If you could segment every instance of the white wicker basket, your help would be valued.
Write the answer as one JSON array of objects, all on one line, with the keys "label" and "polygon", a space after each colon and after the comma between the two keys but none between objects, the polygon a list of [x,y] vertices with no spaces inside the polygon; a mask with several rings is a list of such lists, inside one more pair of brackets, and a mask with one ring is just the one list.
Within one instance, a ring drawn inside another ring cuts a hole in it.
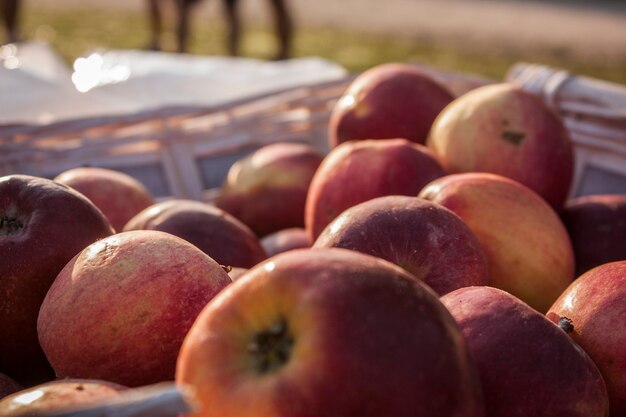
[{"label": "white wicker basket", "polygon": [[568,130],[574,145],[576,162],[573,185],[569,196],[609,193],[619,193],[626,194],[626,87],[616,84],[571,74],[566,71],[535,64],[519,63],[511,68],[507,75],[506,80],[514,83],[543,98],[544,102],[560,116]]},{"label": "white wicker basket", "polygon": [[51,178],[64,170],[78,166],[97,166],[119,170],[130,174],[145,184],[156,197],[174,197],[198,199],[208,199],[212,191],[219,187],[230,165],[243,155],[265,144],[283,141],[293,141],[311,144],[323,152],[327,151],[327,126],[331,107],[350,81],[350,76],[339,80],[284,90],[211,107],[166,108],[129,115],[65,121],[42,126],[0,126],[0,175],[20,173]]}]

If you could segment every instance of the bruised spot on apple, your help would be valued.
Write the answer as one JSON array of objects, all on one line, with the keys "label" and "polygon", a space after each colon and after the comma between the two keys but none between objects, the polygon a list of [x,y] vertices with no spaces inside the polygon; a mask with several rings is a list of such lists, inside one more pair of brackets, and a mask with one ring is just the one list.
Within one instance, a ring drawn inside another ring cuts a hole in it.
[{"label": "bruised spot on apple", "polygon": [[433,123],[426,145],[438,156],[445,170],[451,174],[469,172],[487,172],[505,176],[521,183],[538,193],[557,211],[561,209],[569,191],[574,171],[574,148],[563,123],[539,98],[520,88],[508,83],[498,83],[477,88],[455,99],[440,112]]}]

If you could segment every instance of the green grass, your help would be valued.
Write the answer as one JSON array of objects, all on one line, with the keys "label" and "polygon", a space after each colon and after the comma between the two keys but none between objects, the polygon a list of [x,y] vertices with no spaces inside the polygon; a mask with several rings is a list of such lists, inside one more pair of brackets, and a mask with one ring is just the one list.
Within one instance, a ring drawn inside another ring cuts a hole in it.
[{"label": "green grass", "polygon": [[[477,74],[498,79],[502,78],[511,65],[520,61],[538,62],[569,70],[573,72],[620,83],[626,85],[626,62],[595,62],[576,57],[566,51],[544,50],[520,51],[508,50],[474,51],[448,44],[437,44],[428,39],[415,39],[367,34],[329,28],[298,28],[294,46],[295,56],[319,56],[339,63],[352,72],[358,72],[383,62],[419,62],[443,69]],[[143,13],[128,11],[85,11],[77,10],[70,13],[48,10],[36,10],[26,9],[23,18],[24,33],[26,37],[47,40],[69,62],[95,48],[141,48],[147,44],[149,36],[147,22]],[[195,54],[219,55],[225,53],[224,40],[225,29],[219,21],[207,22],[195,21],[190,51]],[[273,55],[276,41],[267,27],[246,27],[242,51],[245,56],[267,58]],[[171,36],[165,46],[174,45]]]}]

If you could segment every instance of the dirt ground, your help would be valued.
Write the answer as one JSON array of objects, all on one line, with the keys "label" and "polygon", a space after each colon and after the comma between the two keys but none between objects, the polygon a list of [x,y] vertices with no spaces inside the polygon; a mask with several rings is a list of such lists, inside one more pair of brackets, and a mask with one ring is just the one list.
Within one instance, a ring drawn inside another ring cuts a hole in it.
[{"label": "dirt ground", "polygon": [[[590,59],[597,59],[626,61],[626,1],[611,0],[313,0],[290,0],[293,15],[298,25],[312,27],[339,26],[376,33],[395,34],[412,37],[421,42],[436,41],[455,42],[471,48],[495,47],[504,48],[546,48],[556,53],[568,53]],[[144,10],[144,0],[25,0],[27,7],[66,8],[118,8]],[[247,22],[268,22],[271,18],[268,12],[266,0],[246,0],[241,2]],[[199,6],[196,20],[220,18],[220,2],[216,0],[205,1]]]}]

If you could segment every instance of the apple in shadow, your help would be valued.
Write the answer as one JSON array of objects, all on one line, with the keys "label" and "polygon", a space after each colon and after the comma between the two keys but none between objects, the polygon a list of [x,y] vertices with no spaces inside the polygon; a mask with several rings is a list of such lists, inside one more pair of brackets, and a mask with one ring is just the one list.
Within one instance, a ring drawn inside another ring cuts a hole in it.
[{"label": "apple in shadow", "polygon": [[605,383],[597,367],[589,356],[560,328],[540,313],[509,293],[492,287],[460,288],[440,298],[456,320],[469,346],[472,357],[478,368],[485,399],[486,415],[493,417],[527,416],[542,417],[607,417],[609,408],[608,396]]},{"label": "apple in shadow", "polygon": [[0,370],[9,375],[24,387],[51,380],[54,375],[39,345],[36,328],[37,316],[42,302],[55,277],[75,255],[93,242],[111,235],[114,231],[108,221],[99,209],[83,195],[71,188],[48,179],[22,175],[8,175],[0,178]]},{"label": "apple in shadow", "polygon": [[568,200],[560,214],[572,242],[576,263],[576,276],[580,275],[593,268],[612,261],[626,260],[626,194],[605,194],[603,195],[592,195],[576,197]]},{"label": "apple in shadow", "polygon": [[179,199],[173,199],[153,204],[132,217],[124,227],[123,231],[138,230],[155,230],[169,233],[179,237],[193,244],[220,264],[232,267],[249,268],[268,257],[258,238],[246,225],[225,211],[212,205],[198,201]]}]

